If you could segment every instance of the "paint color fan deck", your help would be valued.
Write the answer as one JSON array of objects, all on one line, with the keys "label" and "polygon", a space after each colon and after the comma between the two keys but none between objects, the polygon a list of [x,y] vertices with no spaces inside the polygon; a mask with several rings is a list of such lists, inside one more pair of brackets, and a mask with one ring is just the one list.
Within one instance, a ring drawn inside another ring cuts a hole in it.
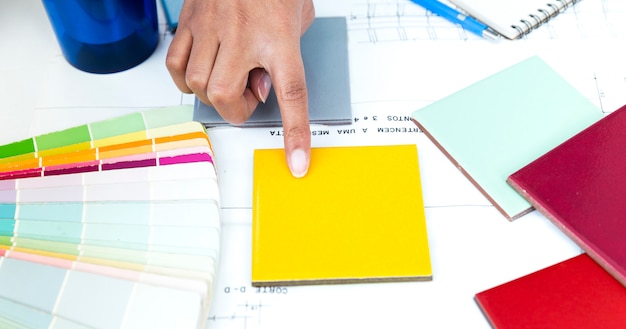
[{"label": "paint color fan deck", "polygon": [[203,125],[189,120],[192,110],[184,106],[140,112],[104,121],[92,123],[0,146],[0,283],[0,328],[204,328],[210,305],[219,258],[220,238],[220,199],[211,145]]}]

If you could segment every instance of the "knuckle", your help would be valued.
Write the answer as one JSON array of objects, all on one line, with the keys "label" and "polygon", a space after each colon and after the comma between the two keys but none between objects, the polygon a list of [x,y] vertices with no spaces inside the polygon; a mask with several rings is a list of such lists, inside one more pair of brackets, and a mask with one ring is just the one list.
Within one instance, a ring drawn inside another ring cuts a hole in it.
[{"label": "knuckle", "polygon": [[182,59],[179,57],[174,55],[168,54],[166,57],[165,65],[169,72],[176,73],[181,73],[185,71],[186,67],[186,62]]},{"label": "knuckle", "polygon": [[231,88],[229,88],[219,83],[212,83],[210,81],[207,87],[207,94],[212,104],[216,107],[230,107],[230,105],[236,102],[239,98],[236,92]]},{"label": "knuckle", "polygon": [[307,92],[306,83],[303,81],[291,81],[285,84],[284,84],[280,91],[280,98],[287,102],[294,103],[301,103],[307,101]]},{"label": "knuckle", "polygon": [[188,87],[196,92],[205,89],[206,84],[207,82],[206,77],[191,70],[187,70],[185,77],[185,80]]}]

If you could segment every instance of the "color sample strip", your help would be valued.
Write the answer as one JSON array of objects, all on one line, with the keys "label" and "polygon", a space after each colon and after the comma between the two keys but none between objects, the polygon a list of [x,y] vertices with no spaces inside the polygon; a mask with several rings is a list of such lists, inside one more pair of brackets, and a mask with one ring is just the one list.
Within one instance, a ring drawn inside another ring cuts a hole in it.
[{"label": "color sample strip", "polygon": [[186,277],[180,275],[176,275],[146,272],[141,269],[137,270],[126,268],[116,267],[112,267],[107,264],[104,265],[78,262],[61,258],[45,255],[8,251],[5,256],[7,258],[60,268],[76,270],[84,272],[107,276],[119,279],[145,283],[194,292],[203,297],[203,303],[208,303],[211,301],[207,297],[212,291],[215,271],[212,270],[200,275]]},{"label": "color sample strip", "polygon": [[[74,151],[55,149],[48,155],[43,155],[44,152],[39,152],[39,156],[19,161],[0,163],[0,177],[9,175],[13,172],[17,172],[38,169],[43,172],[45,167],[52,167],[66,165],[79,166],[83,163],[90,164],[96,161],[143,153],[155,152],[193,146],[207,146],[210,150],[210,143],[203,126],[197,122],[182,124],[133,133],[125,138],[109,139],[105,142],[119,142],[119,144],[107,144],[102,140],[91,142],[92,147],[87,149]],[[212,150],[208,153],[212,154]]]},{"label": "color sample strip", "polygon": [[213,159],[209,152],[208,146],[198,146],[196,147],[168,150],[150,153],[138,154],[103,160],[85,167],[75,166],[55,166],[44,171],[43,176],[50,175],[55,175],[68,174],[76,172],[87,172],[82,168],[93,168],[94,171],[125,169],[141,167],[166,165],[176,163],[207,161],[213,163]]},{"label": "color sample strip", "polygon": [[[124,326],[149,327],[196,328],[202,316],[206,315],[206,308],[202,303],[202,296],[193,292],[128,280],[124,280],[103,275],[50,266],[8,258],[4,258],[0,264],[0,297],[29,307],[40,312],[47,313],[63,321],[75,322],[84,326],[103,328],[120,328]],[[16,314],[24,310],[7,308],[2,310],[3,313]],[[11,306],[8,302],[4,306]],[[48,324],[54,324],[53,320]]]},{"label": "color sample strip", "polygon": [[509,186],[506,181],[509,175],[603,117],[602,111],[538,57],[532,57],[412,113],[413,119],[420,128],[430,139],[494,205],[508,219],[512,220],[532,210],[530,203]]},{"label": "color sample strip", "polygon": [[129,168],[165,165],[177,162],[185,162],[184,159],[191,159],[194,155],[197,157],[201,156],[207,159],[205,161],[213,162],[211,151],[207,143],[200,140],[187,140],[182,144],[174,145],[174,143],[168,143],[173,149],[162,149],[155,152],[130,154],[123,156],[101,160],[97,160],[35,168],[5,172],[0,174],[0,180],[59,175],[107,170],[125,169]]},{"label": "color sample strip", "polygon": [[[52,202],[75,202],[79,201],[90,202],[101,202],[121,200],[136,201],[152,200],[161,201],[176,199],[183,200],[214,199],[219,198],[219,190],[205,177],[193,177],[187,179],[146,182],[88,185],[82,186],[70,186],[11,191],[14,202],[25,203]],[[12,202],[4,199],[0,202]]]},{"label": "color sample strip", "polygon": [[[46,251],[37,247],[42,241],[32,241],[23,243],[36,247],[33,249],[15,247],[5,250],[3,246],[0,246],[6,256],[30,261],[33,257],[46,257],[60,261],[70,261],[79,264],[112,267],[124,270],[129,270],[168,276],[186,278],[212,282],[217,269],[218,258],[213,256],[204,256],[183,254],[163,253],[152,251],[138,251],[106,247],[90,246],[84,246],[79,251],[79,255],[74,255],[70,253],[59,253]],[[54,242],[42,242],[47,244],[61,244]],[[73,265],[77,269],[80,265]]]},{"label": "color sample strip", "polygon": [[[39,203],[8,203],[0,205],[0,230],[4,236],[31,240],[45,240],[49,242],[61,242],[74,244],[74,254],[80,245],[90,244],[97,246],[121,247],[160,252],[185,252],[196,255],[216,257],[216,245],[205,246],[210,242],[218,243],[219,232],[214,229],[219,226],[218,189],[213,172],[203,166],[195,169],[192,167],[168,173],[184,173],[184,175],[167,176],[165,188],[158,188],[158,182],[147,183],[140,181],[131,186],[150,186],[154,189],[143,194],[137,193],[137,189],[115,191],[120,185],[109,185],[110,181],[98,180],[96,187],[104,187],[104,190],[94,192],[94,186],[68,186],[64,188],[35,188],[31,190],[18,190],[15,194],[25,197],[21,201],[39,200]],[[132,198],[150,200],[152,195],[158,190],[162,191],[161,201],[176,198],[180,204],[174,206],[170,201],[166,206],[150,203],[130,203],[128,197],[122,203],[83,203],[80,198],[92,196],[113,197],[114,201],[129,191]],[[207,216],[214,218],[212,227],[201,223],[181,222],[180,218],[186,214],[191,218],[200,218],[208,222]],[[69,203],[41,203],[45,196],[49,197],[60,194]],[[67,183],[73,181],[68,176],[54,178],[49,184],[39,184],[39,186],[53,186],[57,182]],[[193,203],[185,202],[185,198],[203,201],[207,203],[196,202],[198,210],[194,211]],[[16,239],[2,243],[16,247]],[[29,179],[31,185],[46,178]],[[188,176],[195,171],[201,174],[196,177]],[[126,176],[134,180],[139,175],[132,174]],[[86,184],[90,183],[89,179],[78,179]],[[179,242],[175,245],[171,244],[176,237]],[[188,178],[177,182],[176,177]],[[42,248],[47,244],[43,243],[38,248]],[[169,216],[167,222],[163,215]],[[77,200],[68,200],[73,196]],[[152,222],[156,225],[146,225]]]},{"label": "color sample strip", "polygon": [[[67,259],[97,264],[106,264],[123,268],[132,268],[167,274],[183,271],[214,271],[219,253],[219,207],[215,199],[197,201],[135,202],[82,203],[78,202],[70,203],[4,204],[0,206],[4,239],[0,239],[0,244],[11,250],[33,253],[39,253]],[[203,276],[196,273],[182,273],[188,276],[196,277]]]},{"label": "color sample strip", "polygon": [[626,207],[623,197],[626,193],[626,155],[623,150],[626,143],[626,106],[623,106],[513,174],[508,178],[511,185],[532,203],[540,211],[571,238],[607,271],[626,286],[626,222],[624,218]]},{"label": "color sample strip", "polygon": [[98,147],[85,151],[69,153],[64,153],[51,156],[41,157],[41,162],[42,166],[51,166],[71,163],[90,162],[88,161],[100,160],[142,153],[154,152],[173,149],[200,145],[210,147],[207,135],[202,131],[197,131],[191,132],[181,131],[180,134],[170,136],[155,138],[150,138],[142,140]]},{"label": "color sample strip", "polygon": [[421,189],[416,145],[313,148],[310,169],[304,178],[294,178],[286,166],[282,149],[254,150],[252,285],[282,285],[390,281],[430,280],[432,275],[425,217]]},{"label": "color sample strip", "polygon": [[173,253],[215,256],[218,249],[219,235],[219,230],[213,227],[191,226],[160,226],[97,224],[78,224],[63,222],[44,222],[22,220],[16,230],[28,232],[14,235],[15,239],[23,238],[45,242],[58,242],[75,245],[77,250],[83,245],[100,246],[124,249],[154,251],[168,253]]},{"label": "color sample strip", "polygon": [[[199,295],[202,299],[203,309],[207,312],[210,305],[210,297],[212,294],[212,289],[214,280],[213,275],[214,271],[208,272],[202,277],[185,278],[181,276],[176,277],[169,275],[165,276],[133,271],[123,270],[108,267],[96,266],[85,264],[54,260],[47,260],[43,257],[36,255],[26,255],[22,254],[20,258],[19,254],[16,259],[44,265],[76,270],[123,280],[131,281],[189,292]],[[168,296],[159,296],[165,298]]]},{"label": "color sample strip", "polygon": [[191,108],[184,106],[157,109],[135,113],[111,119],[75,127],[0,146],[0,164],[30,158],[38,158],[37,152],[42,152],[58,149],[58,150],[47,154],[56,154],[89,149],[93,140],[113,140],[111,144],[119,144],[116,138],[121,135],[188,122],[191,115]]},{"label": "color sample strip", "polygon": [[[127,224],[103,224],[60,222],[30,220],[18,220],[15,225],[13,237],[76,244],[77,248],[81,244],[105,246],[128,249],[151,250],[165,252],[180,252],[188,249],[192,250],[184,253],[196,253],[204,249],[216,250],[216,248],[210,240],[219,236],[219,232],[214,227],[202,226],[180,226],[176,225],[164,226],[137,225]],[[184,239],[179,242],[174,239]]]},{"label": "color sample strip", "polygon": [[476,294],[475,300],[493,327],[500,329],[531,329],[540,328],[569,329],[586,328],[621,329],[626,327],[626,288],[613,278],[585,253],[557,264]]},{"label": "color sample strip", "polygon": [[[155,273],[165,275],[169,278],[177,278],[175,282],[161,282],[160,286],[176,284],[184,278],[203,281],[207,287],[212,287],[216,270],[215,265],[218,252],[216,249],[219,248],[219,236],[213,236],[206,234],[201,238],[214,242],[214,249],[211,253],[212,257],[205,257],[200,261],[204,262],[204,272],[200,273],[189,271],[179,268],[171,268],[167,269],[163,268],[154,269],[153,266],[146,266],[141,268],[137,268],[136,271],[140,271],[137,276],[142,278],[143,282],[154,284],[159,283],[147,280],[149,273]],[[84,271],[91,271],[98,274],[104,274],[111,277],[120,277],[120,271],[111,268],[114,262],[107,262],[100,264],[108,267],[93,268],[95,266],[89,266],[90,262],[74,263],[66,267]],[[7,256],[15,257],[19,259],[27,260],[32,262],[41,257],[37,255],[37,252],[25,255],[23,252],[21,255],[13,251],[9,251]],[[166,261],[167,266],[180,265],[180,255],[172,255]],[[197,269],[200,265],[198,256],[188,260],[188,264],[192,264]],[[48,265],[55,265],[59,266],[59,263],[68,263],[67,261],[63,262],[64,258],[63,255],[56,261],[49,261]],[[178,241],[190,238],[187,236],[177,236],[174,234],[171,241]],[[127,275],[130,268],[126,268],[119,266],[117,267],[124,269]],[[194,246],[193,251],[199,252],[198,246]],[[151,259],[152,253],[148,252],[146,257]],[[175,257],[179,261],[171,262]],[[121,250],[125,254],[129,251]],[[199,231],[194,234],[201,234]],[[106,253],[110,257],[111,253]],[[200,240],[199,236],[196,240]]]},{"label": "color sample strip", "polygon": [[83,201],[88,202],[127,200],[180,200],[201,198],[219,200],[219,193],[216,182],[215,169],[209,161],[201,162],[176,163],[163,166],[123,169],[111,171],[93,172],[12,180],[0,181],[0,203],[75,202]]},{"label": "color sample strip", "polygon": [[78,222],[98,224],[126,224],[160,226],[178,225],[183,226],[205,226],[214,227],[219,226],[219,205],[216,200],[202,200],[198,201],[186,200],[168,200],[160,202],[152,201],[116,201],[104,203],[84,203],[80,202],[70,203],[39,203],[17,204],[0,204],[0,218],[5,218],[44,221],[57,221]]}]

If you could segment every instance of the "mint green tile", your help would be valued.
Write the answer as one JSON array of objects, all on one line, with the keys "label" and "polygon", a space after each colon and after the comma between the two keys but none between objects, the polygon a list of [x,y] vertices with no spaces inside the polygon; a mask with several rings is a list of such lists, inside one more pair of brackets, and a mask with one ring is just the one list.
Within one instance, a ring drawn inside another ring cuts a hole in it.
[{"label": "mint green tile", "polygon": [[465,173],[507,218],[513,219],[532,209],[530,204],[509,186],[506,181],[509,175],[603,117],[602,111],[537,56],[523,61],[417,111],[412,114],[414,120]]}]

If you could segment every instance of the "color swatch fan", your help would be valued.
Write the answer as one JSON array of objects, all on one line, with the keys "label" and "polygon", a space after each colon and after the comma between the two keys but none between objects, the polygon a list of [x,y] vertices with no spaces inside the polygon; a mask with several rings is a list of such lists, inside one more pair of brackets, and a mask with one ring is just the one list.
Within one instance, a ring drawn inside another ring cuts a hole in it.
[{"label": "color swatch fan", "polygon": [[0,308],[0,327],[33,328],[204,328],[213,291],[220,247],[220,202],[212,149],[203,124],[187,121],[191,116],[191,109],[182,107],[147,111],[47,134],[0,147]]}]

